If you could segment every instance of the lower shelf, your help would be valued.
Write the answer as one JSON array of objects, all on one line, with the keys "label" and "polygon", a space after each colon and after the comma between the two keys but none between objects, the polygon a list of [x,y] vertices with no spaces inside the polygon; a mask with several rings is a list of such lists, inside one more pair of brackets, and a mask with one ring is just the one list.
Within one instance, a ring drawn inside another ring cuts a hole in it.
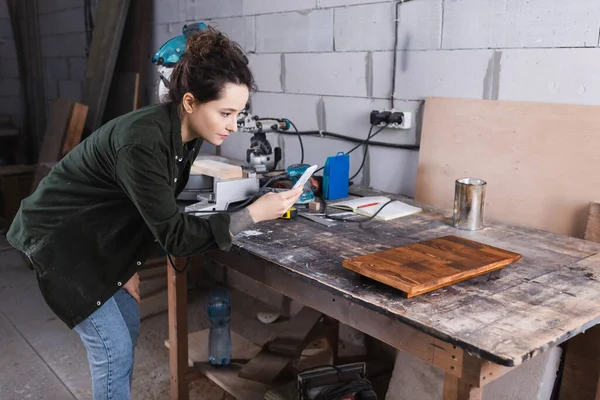
[{"label": "lower shelf", "polygon": [[[246,362],[253,358],[260,351],[259,347],[232,331],[232,359],[234,362],[228,366],[219,368],[213,366],[208,363],[208,347],[209,329],[204,330],[191,333],[188,337],[189,365],[200,372],[223,389],[235,397],[240,400],[263,400],[266,394],[271,388],[271,386],[238,377],[238,371],[244,366],[238,362]],[[167,339],[164,344],[169,348],[169,342]]]}]

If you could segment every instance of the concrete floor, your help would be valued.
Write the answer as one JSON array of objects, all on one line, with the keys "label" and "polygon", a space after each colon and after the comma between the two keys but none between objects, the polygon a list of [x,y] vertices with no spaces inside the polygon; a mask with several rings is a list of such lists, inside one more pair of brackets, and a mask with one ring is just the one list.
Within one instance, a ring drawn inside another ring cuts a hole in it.
[{"label": "concrete floor", "polygon": [[[7,244],[4,236],[0,236],[0,396],[1,400],[42,399],[91,399],[91,379],[85,350],[76,332],[69,330],[48,308],[39,292],[34,274],[24,264],[18,253]],[[167,313],[142,320],[139,340],[136,350],[132,398],[148,400],[169,398],[169,372],[168,351],[163,344],[168,335]],[[229,400],[234,399],[206,378],[191,384],[190,398],[201,400]],[[204,300],[201,293],[190,295],[190,331],[209,327],[205,316]]]}]

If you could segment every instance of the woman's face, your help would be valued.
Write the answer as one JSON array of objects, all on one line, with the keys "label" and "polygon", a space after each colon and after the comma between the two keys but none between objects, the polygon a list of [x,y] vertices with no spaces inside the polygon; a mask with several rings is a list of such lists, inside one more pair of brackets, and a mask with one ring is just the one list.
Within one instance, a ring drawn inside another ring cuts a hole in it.
[{"label": "woman's face", "polygon": [[223,88],[222,95],[220,99],[201,104],[197,104],[192,95],[188,92],[184,97],[184,109],[187,115],[188,127],[193,135],[202,139],[216,146],[221,145],[231,132],[237,131],[237,118],[239,113],[244,109],[249,97],[249,89],[244,85],[239,85],[231,83],[227,83]]}]

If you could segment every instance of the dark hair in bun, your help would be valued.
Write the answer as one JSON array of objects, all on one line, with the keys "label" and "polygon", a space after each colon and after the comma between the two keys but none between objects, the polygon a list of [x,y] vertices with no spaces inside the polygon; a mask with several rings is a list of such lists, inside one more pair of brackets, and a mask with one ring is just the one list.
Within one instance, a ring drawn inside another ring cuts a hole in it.
[{"label": "dark hair in bun", "polygon": [[248,59],[240,46],[221,32],[210,26],[207,30],[195,32],[187,38],[186,50],[174,68],[170,79],[169,98],[172,102],[180,104],[186,92],[192,93],[198,102],[203,103],[220,99],[224,86],[228,83],[247,86],[250,91],[256,90],[253,75],[248,65]]}]

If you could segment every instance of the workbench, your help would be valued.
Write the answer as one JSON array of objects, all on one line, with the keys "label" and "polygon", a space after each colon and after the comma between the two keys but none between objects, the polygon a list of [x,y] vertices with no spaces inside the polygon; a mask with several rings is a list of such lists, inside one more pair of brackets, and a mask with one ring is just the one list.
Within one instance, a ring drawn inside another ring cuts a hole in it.
[{"label": "workbench", "polygon": [[[482,399],[484,386],[525,363],[533,357],[569,341],[566,364],[561,387],[561,400],[595,398],[600,370],[600,331],[593,327],[600,322],[600,244],[575,238],[487,220],[484,229],[477,231],[463,231],[450,226],[451,211],[427,206],[402,197],[386,195],[423,208],[421,213],[385,222],[376,220],[361,224],[344,222],[329,228],[302,218],[261,223],[254,228],[260,235],[238,235],[230,252],[215,251],[200,256],[225,266],[301,303],[443,370],[443,400]],[[498,271],[409,299],[396,290],[358,275],[340,266],[344,259],[450,234],[459,236],[522,254],[521,260]],[[188,382],[198,377],[198,371],[188,366],[188,349],[186,277],[169,268],[169,337],[171,380],[171,399],[188,399]],[[223,387],[222,379],[204,365],[200,370]],[[382,195],[374,192],[356,189],[358,195]],[[186,259],[176,259],[179,269]]]}]

